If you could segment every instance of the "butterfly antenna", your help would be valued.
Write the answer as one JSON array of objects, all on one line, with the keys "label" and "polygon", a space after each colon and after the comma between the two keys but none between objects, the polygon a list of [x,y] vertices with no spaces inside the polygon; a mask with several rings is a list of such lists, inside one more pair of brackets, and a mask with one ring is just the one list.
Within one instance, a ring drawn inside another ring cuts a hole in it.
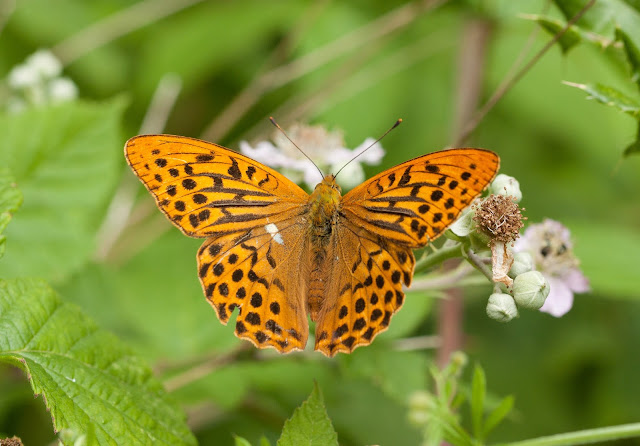
[{"label": "butterfly antenna", "polygon": [[390,128],[381,136],[374,142],[365,149],[355,156],[339,169],[337,173],[333,176],[335,177],[349,164],[359,157],[385,137],[386,135],[402,123],[402,119],[398,119],[391,128]]},{"label": "butterfly antenna", "polygon": [[275,120],[273,117],[270,117],[269,120],[293,145],[295,147],[314,165],[320,174],[322,178],[324,178],[324,174],[321,170],[311,158],[294,142],[280,126]]}]

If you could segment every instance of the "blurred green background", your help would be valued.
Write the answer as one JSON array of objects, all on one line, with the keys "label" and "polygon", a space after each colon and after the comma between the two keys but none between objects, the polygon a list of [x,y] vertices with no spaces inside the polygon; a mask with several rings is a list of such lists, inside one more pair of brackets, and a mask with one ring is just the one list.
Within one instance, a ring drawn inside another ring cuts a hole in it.
[{"label": "blurred green background", "polygon": [[[78,110],[62,112],[70,129],[84,119],[99,122],[102,128],[55,165],[60,170],[86,156],[83,182],[51,191],[35,172],[55,154],[33,156],[14,171],[26,202],[7,230],[7,254],[0,262],[2,276],[39,276],[49,280],[65,299],[77,303],[104,327],[112,330],[150,361],[162,380],[209,359],[232,352],[231,362],[172,392],[186,410],[200,444],[232,444],[235,433],[255,442],[263,433],[275,441],[286,418],[311,391],[313,380],[318,381],[342,445],[408,445],[420,443],[420,432],[408,423],[406,401],[410,393],[429,386],[427,367],[435,358],[435,350],[397,351],[393,342],[403,337],[433,335],[437,325],[437,295],[411,293],[388,331],[369,347],[329,360],[318,354],[297,354],[281,357],[271,352],[240,351],[231,325],[223,328],[203,297],[196,276],[194,257],[200,241],[187,239],[163,219],[126,165],[122,152],[124,141],[138,133],[160,82],[166,94],[178,94],[162,132],[209,139],[234,149],[243,138],[252,141],[268,138],[273,129],[267,119],[272,114],[285,129],[297,121],[343,129],[348,148],[357,146],[368,136],[378,137],[399,117],[405,122],[382,141],[387,153],[382,165],[366,168],[371,175],[402,161],[451,145],[460,126],[460,80],[472,76],[481,87],[476,99],[483,104],[526,49],[526,61],[552,37],[523,14],[561,16],[553,4],[543,1],[450,1],[433,10],[421,11],[417,4],[394,1],[212,1],[23,0],[1,2],[0,77],[41,47],[50,49],[64,64],[64,74],[73,80],[83,103]],[[561,82],[603,83],[638,97],[619,49],[584,43],[565,55],[554,46],[488,114],[466,144],[495,150],[502,158],[502,171],[519,179],[529,224],[550,217],[569,226],[584,273],[591,280],[592,292],[577,296],[572,311],[561,319],[526,310],[512,323],[499,324],[484,315],[490,285],[465,290],[464,350],[486,369],[489,391],[496,397],[514,394],[517,408],[491,439],[503,441],[640,420],[640,316],[638,267],[640,263],[640,157],[622,158],[623,149],[636,138],[636,122],[613,108],[587,101],[584,93]],[[16,369],[0,368],[0,435],[19,435],[26,444],[45,444],[55,438],[41,398],[34,400],[26,379]],[[107,247],[100,228],[115,193],[133,189],[137,202],[126,226]],[[12,142],[26,134],[46,140],[59,123],[25,119],[2,132]],[[41,211],[30,197],[58,193],[81,197],[74,207]],[[486,41],[483,53],[464,56],[471,28],[480,26]],[[462,72],[463,57],[477,57],[476,72]],[[74,233],[56,238],[65,228],[67,218]]]}]

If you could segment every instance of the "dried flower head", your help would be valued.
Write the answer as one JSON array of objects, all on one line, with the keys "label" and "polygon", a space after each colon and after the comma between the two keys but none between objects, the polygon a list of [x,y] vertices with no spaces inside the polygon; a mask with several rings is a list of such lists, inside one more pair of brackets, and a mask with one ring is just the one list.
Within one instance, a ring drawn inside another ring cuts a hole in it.
[{"label": "dried flower head", "polygon": [[519,236],[519,232],[523,226],[523,217],[520,208],[512,196],[496,195],[492,194],[483,201],[478,203],[473,206],[475,213],[473,218],[476,223],[479,230],[490,236],[492,240],[496,240],[505,243],[514,242]]}]

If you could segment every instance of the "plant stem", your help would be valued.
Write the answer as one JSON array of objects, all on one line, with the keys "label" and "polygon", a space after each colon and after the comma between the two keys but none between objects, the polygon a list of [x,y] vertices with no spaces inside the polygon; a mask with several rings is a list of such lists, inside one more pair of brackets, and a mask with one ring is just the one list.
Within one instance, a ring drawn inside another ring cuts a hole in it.
[{"label": "plant stem", "polygon": [[622,425],[605,427],[603,428],[590,429],[560,434],[501,444],[500,446],[560,446],[573,445],[614,440],[618,439],[640,437],[640,423],[633,423]]},{"label": "plant stem", "polygon": [[422,257],[416,262],[414,276],[421,272],[431,269],[431,268],[444,262],[445,260],[461,256],[461,245],[458,243],[450,246],[444,246]]}]

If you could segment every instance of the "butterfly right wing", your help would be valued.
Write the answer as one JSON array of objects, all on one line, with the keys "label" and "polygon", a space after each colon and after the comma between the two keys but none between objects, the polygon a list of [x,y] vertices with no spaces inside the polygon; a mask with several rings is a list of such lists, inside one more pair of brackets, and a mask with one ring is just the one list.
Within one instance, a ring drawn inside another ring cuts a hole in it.
[{"label": "butterfly right wing", "polygon": [[377,175],[358,186],[344,196],[342,209],[347,219],[356,225],[363,227],[387,240],[415,249],[422,247],[442,234],[446,228],[456,220],[460,214],[489,184],[495,176],[499,166],[499,157],[493,152],[482,149],[449,149],[428,154],[403,163]]}]

